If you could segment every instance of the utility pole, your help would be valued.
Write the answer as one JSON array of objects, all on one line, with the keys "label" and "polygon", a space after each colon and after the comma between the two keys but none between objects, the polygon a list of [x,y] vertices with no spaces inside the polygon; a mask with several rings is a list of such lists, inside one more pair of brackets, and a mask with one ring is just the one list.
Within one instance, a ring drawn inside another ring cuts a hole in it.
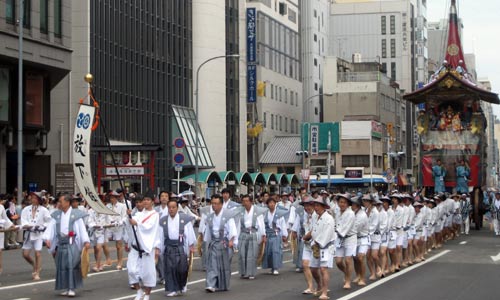
[{"label": "utility pole", "polygon": [[24,100],[23,93],[23,30],[24,30],[23,26],[24,0],[18,0],[18,7],[19,18],[18,29],[19,42],[18,51],[18,141],[17,145],[18,155],[17,182],[17,203],[20,204],[22,203],[23,187],[23,121],[23,104]]}]

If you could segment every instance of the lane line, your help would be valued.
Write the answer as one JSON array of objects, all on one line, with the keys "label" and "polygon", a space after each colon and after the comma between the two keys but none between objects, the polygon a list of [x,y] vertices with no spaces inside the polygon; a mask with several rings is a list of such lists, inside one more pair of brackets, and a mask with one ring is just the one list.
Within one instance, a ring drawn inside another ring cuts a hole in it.
[{"label": "lane line", "polygon": [[338,300],[348,300],[358,296],[367,292],[391,280],[396,278],[424,265],[437,259],[449,253],[452,250],[445,250],[438,254],[437,254],[423,262],[404,269],[397,273],[395,273],[385,278],[379,280],[367,286],[345,296],[337,299]]},{"label": "lane line", "polygon": [[463,241],[458,244],[463,245],[467,244],[467,241]]},{"label": "lane line", "polygon": [[[137,295],[135,294],[131,294],[133,295],[123,296],[123,297],[108,299],[111,300],[123,300],[133,298]],[[187,286],[193,285],[199,283],[205,282],[206,280],[205,278],[194,281],[189,282],[188,281]],[[165,290],[165,288],[163,286],[162,288],[153,290],[152,289],[151,294],[153,293],[164,292]],[[231,273],[231,276],[238,274],[239,274],[239,271],[237,271]],[[287,260],[282,262],[285,263],[283,264],[292,262],[292,260]]]},{"label": "lane line", "polygon": [[[39,285],[47,283],[55,282],[55,279],[51,279],[49,280],[39,281],[26,283],[22,284],[12,285],[8,286],[0,287],[0,291],[5,290],[19,288],[32,286]],[[127,269],[128,268],[124,268],[121,270],[113,270],[103,271],[96,273],[92,273],[88,274],[88,277],[91,277],[99,275],[103,275],[111,273],[126,271]]]}]

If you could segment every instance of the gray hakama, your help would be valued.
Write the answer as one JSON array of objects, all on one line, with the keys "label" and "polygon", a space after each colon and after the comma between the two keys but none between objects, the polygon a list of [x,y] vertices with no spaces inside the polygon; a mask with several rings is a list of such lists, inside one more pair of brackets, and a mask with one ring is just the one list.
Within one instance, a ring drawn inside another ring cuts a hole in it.
[{"label": "gray hakama", "polygon": [[253,228],[250,229],[246,228],[241,231],[239,238],[239,271],[241,276],[255,277],[257,270],[257,265],[256,263],[258,254],[258,250],[259,246],[257,238],[257,231]]},{"label": "gray hakama", "polygon": [[206,286],[216,288],[217,290],[221,290],[225,291],[229,289],[230,283],[231,274],[230,263],[230,255],[229,250],[226,246],[228,242],[227,239],[221,239],[212,237],[212,239],[209,243],[207,251],[208,261],[206,275]]},{"label": "gray hakama", "polygon": [[282,266],[282,243],[281,236],[277,235],[273,229],[268,227],[266,222],[266,228],[267,242],[265,246],[264,259],[263,258],[262,268],[265,269],[270,268],[274,271],[275,270],[279,270]]},{"label": "gray hakama", "polygon": [[69,244],[69,238],[60,236],[55,259],[56,265],[56,273],[55,290],[73,290],[83,287],[83,282],[81,273],[80,262],[81,259],[80,252],[76,243]]},{"label": "gray hakama", "polygon": [[173,292],[182,291],[185,286],[187,282],[188,268],[188,259],[186,253],[184,252],[183,245],[177,240],[166,240],[165,243],[166,248],[164,256],[164,271],[166,284],[164,289],[168,292]]}]

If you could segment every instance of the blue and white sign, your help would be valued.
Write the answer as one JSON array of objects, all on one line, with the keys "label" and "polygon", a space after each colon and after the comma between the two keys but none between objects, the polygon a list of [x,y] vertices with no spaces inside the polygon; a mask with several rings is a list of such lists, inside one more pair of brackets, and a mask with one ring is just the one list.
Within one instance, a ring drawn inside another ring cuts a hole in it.
[{"label": "blue and white sign", "polygon": [[316,156],[318,155],[319,151],[319,126],[317,125],[311,125],[310,133],[311,139],[310,143],[311,145],[311,155]]},{"label": "blue and white sign", "polygon": [[250,103],[255,103],[257,99],[257,70],[256,65],[248,65],[247,68],[247,102]]},{"label": "blue and white sign", "polygon": [[254,8],[247,8],[246,13],[247,38],[247,62],[250,63],[255,63],[256,61],[256,9]]}]

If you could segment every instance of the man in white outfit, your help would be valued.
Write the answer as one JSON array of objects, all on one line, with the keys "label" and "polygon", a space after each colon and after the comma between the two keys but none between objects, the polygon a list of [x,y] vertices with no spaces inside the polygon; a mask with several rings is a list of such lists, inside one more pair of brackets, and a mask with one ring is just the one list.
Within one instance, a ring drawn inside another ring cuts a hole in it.
[{"label": "man in white outfit", "polygon": [[[137,291],[136,300],[149,300],[151,289],[156,286],[156,279],[155,258],[159,256],[160,252],[159,227],[159,214],[153,208],[153,201],[154,197],[151,192],[147,192],[142,201],[144,208],[142,211],[136,213],[133,217],[128,219],[129,226],[127,226],[127,238],[126,251],[129,251],[127,266],[129,280],[129,284],[133,285]],[[132,231],[132,225],[135,228],[138,244]],[[139,283],[142,282],[142,289]],[[142,197],[140,194],[136,198]]]},{"label": "man in white outfit", "polygon": [[[32,276],[33,280],[40,280],[41,260],[41,252],[43,245],[43,233],[50,222],[51,218],[49,211],[42,205],[42,195],[39,193],[31,193],[31,204],[23,209],[21,215],[21,225],[25,231],[26,234],[22,249],[23,249],[22,253],[23,257],[33,268]],[[33,249],[35,253],[34,261],[30,254]]]},{"label": "man in white outfit", "polygon": [[335,259],[337,267],[344,273],[344,289],[351,289],[351,279],[353,258],[356,254],[357,240],[357,233],[355,225],[355,215],[350,206],[350,200],[351,198],[349,194],[340,194],[338,197],[338,204],[340,209],[340,213],[336,220],[336,228],[337,238],[335,242],[336,251],[335,252]]}]

